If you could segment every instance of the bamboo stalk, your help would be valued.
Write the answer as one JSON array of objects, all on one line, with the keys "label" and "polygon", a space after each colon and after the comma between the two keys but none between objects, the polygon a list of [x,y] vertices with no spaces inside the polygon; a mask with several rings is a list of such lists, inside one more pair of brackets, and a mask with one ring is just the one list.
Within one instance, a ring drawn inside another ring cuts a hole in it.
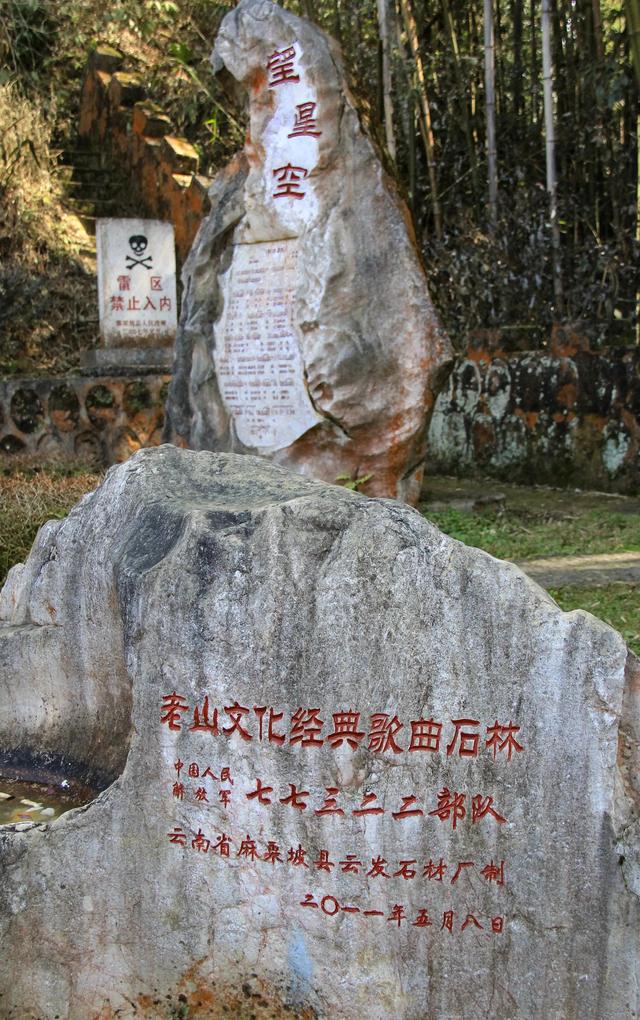
[{"label": "bamboo stalk", "polygon": [[415,68],[418,84],[419,117],[421,132],[427,160],[435,234],[438,239],[442,239],[442,215],[438,195],[434,138],[433,134],[425,71],[420,52],[416,22],[411,6],[411,0],[400,0],[400,7],[409,45]]},{"label": "bamboo stalk", "polygon": [[396,144],[393,123],[391,52],[389,24],[389,0],[377,0],[377,10],[382,52],[382,94],[386,144],[389,155],[394,163],[396,160]]},{"label": "bamboo stalk", "polygon": [[[640,0],[625,0],[625,7],[628,35],[635,73],[637,87],[640,92]],[[636,184],[636,240],[640,243],[640,108],[636,114],[637,175]],[[640,344],[640,285],[636,293],[636,342]]]},{"label": "bamboo stalk", "polygon": [[494,234],[497,224],[498,189],[497,172],[497,156],[495,114],[495,45],[492,0],[484,0],[484,32],[486,139],[488,184],[489,198],[488,206],[490,231]]},{"label": "bamboo stalk", "polygon": [[553,100],[553,70],[551,52],[552,13],[551,8],[551,0],[542,0],[541,14],[542,26],[543,74],[545,127],[546,171],[547,190],[549,195],[552,248],[555,309],[557,316],[562,316],[564,304],[560,256],[560,232],[558,218],[557,180],[555,156],[555,130]]},{"label": "bamboo stalk", "polygon": [[441,0],[443,18],[454,62],[454,69],[459,99],[460,110],[463,121],[471,171],[474,195],[477,194],[477,164],[467,103],[465,82],[461,67],[457,35],[448,0]]}]

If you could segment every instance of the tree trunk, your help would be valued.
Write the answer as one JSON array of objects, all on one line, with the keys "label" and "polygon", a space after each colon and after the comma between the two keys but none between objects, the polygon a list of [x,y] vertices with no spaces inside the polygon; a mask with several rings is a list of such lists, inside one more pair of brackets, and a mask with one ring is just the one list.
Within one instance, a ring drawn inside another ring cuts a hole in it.
[{"label": "tree trunk", "polygon": [[539,123],[539,112],[538,89],[539,72],[537,46],[536,20],[535,9],[535,0],[531,0],[530,9],[531,71],[532,113],[531,120],[537,127]]},{"label": "tree trunk", "polygon": [[474,199],[477,194],[477,166],[466,95],[467,91],[461,66],[457,36],[448,0],[441,0],[443,18],[454,62],[454,69],[459,100],[459,105],[464,125],[466,141],[472,177]]},{"label": "tree trunk", "polygon": [[604,50],[601,13],[600,0],[592,0],[593,18],[593,25],[597,60],[601,65],[604,61]]},{"label": "tree trunk", "polygon": [[520,117],[523,113],[523,100],[522,79],[523,75],[522,52],[522,39],[523,17],[522,0],[513,0],[512,7],[514,53],[513,96],[513,107],[516,118]]},{"label": "tree trunk", "polygon": [[416,23],[410,4],[412,0],[400,0],[400,6],[411,53],[414,63],[418,85],[419,115],[420,125],[428,166],[435,234],[438,239],[442,239],[442,215],[438,196],[434,140],[432,130],[430,109],[424,67],[419,48],[419,43]]},{"label": "tree trunk", "polygon": [[408,166],[409,188],[409,198],[411,211],[415,221],[416,211],[416,188],[417,178],[416,155],[416,137],[415,133],[416,129],[415,118],[415,97],[413,92],[410,91],[407,99],[408,119],[409,128],[408,133]]},{"label": "tree trunk", "polygon": [[542,37],[545,128],[546,170],[547,189],[549,197],[552,246],[555,311],[557,316],[562,316],[564,303],[563,294],[560,255],[560,234],[558,216],[557,178],[555,156],[555,130],[553,100],[553,73],[551,53],[552,18],[551,0],[542,0]]},{"label": "tree trunk", "polygon": [[391,55],[389,0],[377,0],[377,8],[381,45],[382,69],[382,98],[383,106],[386,144],[389,155],[395,164],[396,158],[396,145],[393,122]]},{"label": "tree trunk", "polygon": [[484,0],[484,42],[485,64],[485,97],[486,119],[486,140],[488,171],[488,185],[489,197],[488,206],[490,231],[494,234],[497,223],[498,184],[497,177],[497,159],[495,117],[495,47],[492,0]]},{"label": "tree trunk", "polygon": [[[640,93],[640,0],[625,0],[625,7],[628,35],[635,73],[637,93]],[[637,108],[636,115],[637,176],[636,181],[636,239],[640,244],[640,108]],[[640,286],[636,293],[636,342],[640,344]]]}]

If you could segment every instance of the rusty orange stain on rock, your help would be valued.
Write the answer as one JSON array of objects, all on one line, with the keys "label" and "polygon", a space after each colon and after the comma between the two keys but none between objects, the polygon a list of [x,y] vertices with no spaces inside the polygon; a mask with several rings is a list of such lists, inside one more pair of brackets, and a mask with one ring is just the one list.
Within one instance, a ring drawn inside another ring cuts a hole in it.
[{"label": "rusty orange stain on rock", "polygon": [[254,95],[260,92],[265,86],[267,79],[266,70],[256,68],[250,75],[247,82],[248,87]]},{"label": "rusty orange stain on rock", "polygon": [[517,408],[514,413],[518,417],[522,419],[527,427],[532,430],[535,429],[539,419],[539,411],[525,411],[520,408]]},{"label": "rusty orange stain on rock", "polygon": [[566,383],[556,392],[556,402],[563,407],[569,408],[574,407],[577,401],[577,385],[574,383]]}]

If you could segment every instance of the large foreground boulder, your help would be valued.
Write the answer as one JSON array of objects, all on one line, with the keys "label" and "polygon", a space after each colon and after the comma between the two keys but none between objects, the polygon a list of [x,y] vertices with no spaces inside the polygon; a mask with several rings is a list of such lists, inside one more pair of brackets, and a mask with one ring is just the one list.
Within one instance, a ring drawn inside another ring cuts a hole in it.
[{"label": "large foreground boulder", "polygon": [[13,568],[3,592],[0,637],[0,742],[9,765],[47,756],[90,766],[110,783],[94,800],[48,824],[0,827],[0,1014],[4,1020],[146,1017],[292,1016],[353,1020],[468,1020],[481,1016],[527,1020],[629,1020],[638,1017],[639,857],[638,709],[640,676],[619,634],[583,612],[565,614],[517,568],[449,539],[409,508],[302,478],[253,457],[190,452],[164,447],[141,452],[116,469],[64,519],[44,526],[25,565]]}]

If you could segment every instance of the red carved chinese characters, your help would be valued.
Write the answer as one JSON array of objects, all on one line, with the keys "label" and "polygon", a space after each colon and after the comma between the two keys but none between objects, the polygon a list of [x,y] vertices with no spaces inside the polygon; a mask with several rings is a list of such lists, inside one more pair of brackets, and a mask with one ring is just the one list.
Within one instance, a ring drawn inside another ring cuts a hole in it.
[{"label": "red carved chinese characters", "polygon": [[340,746],[345,742],[355,751],[365,736],[365,732],[358,729],[360,718],[360,713],[352,711],[333,713],[334,731],[327,736],[327,741],[333,749]]},{"label": "red carved chinese characters", "polygon": [[237,857],[245,857],[253,862],[259,855],[255,841],[247,834],[246,838],[243,839],[237,853]]},{"label": "red carved chinese characters", "polygon": [[245,728],[242,723],[243,718],[249,714],[249,708],[239,705],[237,701],[232,705],[224,708],[224,710],[231,720],[231,725],[223,728],[223,732],[228,735],[237,732],[244,741],[252,741],[252,736]]},{"label": "red carved chinese characters", "polygon": [[329,851],[325,849],[320,849],[317,860],[314,862],[314,866],[319,870],[326,871],[330,873],[331,869],[335,867],[335,862],[330,861]]},{"label": "red carved chinese characters", "polygon": [[300,182],[308,176],[308,172],[306,168],[293,165],[289,163],[273,170],[273,174],[277,181],[276,189],[273,193],[273,198],[289,197],[296,199],[300,199],[304,198],[305,194],[301,187]]},{"label": "red carved chinese characters", "polygon": [[378,804],[375,804],[377,797],[375,793],[371,792],[367,792],[364,796],[360,807],[352,812],[354,816],[362,816],[371,814],[376,815],[384,813],[384,808]]},{"label": "red carved chinese characters", "polygon": [[465,795],[456,792],[452,794],[446,786],[438,795],[438,805],[429,815],[438,817],[442,822],[450,820],[453,829],[456,829],[458,820],[464,819],[466,815],[466,809],[464,805],[465,799]]},{"label": "red carved chinese characters", "polygon": [[288,135],[289,139],[304,136],[319,137],[322,132],[317,129],[317,121],[315,112],[316,108],[316,103],[308,101],[297,105],[293,129]]},{"label": "red carved chinese characters", "polygon": [[283,860],[280,854],[280,849],[277,843],[273,841],[269,841],[267,845],[267,849],[263,857],[264,862],[270,862],[273,866],[277,862],[282,862]]},{"label": "red carved chinese characters", "polygon": [[167,724],[170,730],[178,731],[181,730],[181,714],[189,710],[189,707],[184,698],[174,691],[170,694],[164,695],[162,699],[163,704],[160,719],[161,724]]},{"label": "red carved chinese characters", "polygon": [[501,824],[506,822],[506,818],[498,813],[493,806],[493,796],[482,797],[479,793],[472,798],[472,823],[475,823],[490,814],[497,822]]},{"label": "red carved chinese characters", "polygon": [[209,697],[205,696],[202,704],[202,708],[195,706],[193,714],[193,722],[189,729],[193,731],[204,731],[209,732],[214,736],[218,736],[218,710],[214,707],[210,719],[209,710]]},{"label": "red carved chinese characters", "polygon": [[511,761],[513,751],[520,753],[525,749],[516,739],[514,735],[520,731],[520,727],[514,725],[511,721],[505,726],[501,725],[496,721],[494,725],[487,728],[487,734],[486,747],[492,749],[494,760],[499,752],[504,752],[508,761]]},{"label": "red carved chinese characters", "polygon": [[223,832],[218,838],[217,842],[212,847],[212,851],[219,853],[221,857],[230,857],[230,838]]},{"label": "red carved chinese characters", "polygon": [[273,787],[269,786],[263,785],[261,779],[256,779],[256,789],[251,792],[246,794],[246,799],[249,800],[257,799],[257,803],[268,805],[272,803],[272,801],[268,794],[273,793]]},{"label": "red carved chinese characters", "polygon": [[302,790],[298,790],[295,784],[289,784],[290,793],[285,797],[280,799],[280,803],[291,806],[292,808],[300,810],[305,810],[309,805],[302,799],[309,796],[309,791]]},{"label": "red carved chinese characters", "polygon": [[479,724],[479,720],[469,719],[468,718],[451,720],[456,729],[453,737],[446,750],[447,757],[453,754],[458,743],[458,755],[461,757],[476,757],[478,753],[479,738],[479,734],[463,728],[472,726],[476,728]]},{"label": "red carved chinese characters", "polygon": [[489,882],[494,882],[498,885],[504,885],[505,877],[505,861],[501,860],[499,867],[492,860],[480,872],[483,877]]},{"label": "red carved chinese characters", "polygon": [[293,865],[308,868],[309,866],[306,862],[306,850],[299,844],[296,849],[292,848],[289,849],[287,857],[287,861]]},{"label": "red carved chinese characters", "polygon": [[290,744],[300,743],[302,747],[313,746],[322,746],[323,740],[318,738],[318,734],[322,731],[323,725],[323,720],[319,717],[320,709],[306,709],[299,708],[292,716],[291,725]]},{"label": "red carved chinese characters", "polygon": [[439,751],[442,728],[442,724],[431,719],[411,720],[411,738],[408,751],[426,751],[435,753]]},{"label": "red carved chinese characters", "polygon": [[[191,708],[184,697],[175,691],[162,697],[160,722],[177,731],[182,728],[183,714],[191,712],[194,718],[189,730],[209,732],[213,736],[231,737],[235,732],[245,741],[256,740],[282,746],[286,744],[320,748],[326,744],[334,751],[347,747],[353,752],[364,746],[376,753],[424,752],[445,754],[449,757],[478,757],[482,750],[495,760],[511,761],[525,750],[519,736],[521,727],[511,721],[505,724],[496,721],[485,727],[486,739],[481,739],[478,718],[459,718],[450,720],[451,730],[445,732],[445,724],[432,717],[415,719],[406,724],[397,715],[390,712],[371,713],[368,734],[361,722],[362,714],[353,709],[331,713],[333,728],[325,738],[322,734],[324,723],[320,708],[297,708],[291,715],[288,731],[284,712],[267,705],[254,705],[251,709],[236,702],[223,708],[213,706],[208,695],[204,696],[201,703]],[[408,745],[405,739],[400,743],[399,734],[406,726],[410,732]],[[220,712],[225,712],[231,723],[219,727]]]},{"label": "red carved chinese characters", "polygon": [[344,815],[344,810],[337,806],[337,800],[336,798],[339,793],[339,789],[335,787],[327,787],[326,789],[328,794],[321,808],[315,810],[315,814],[320,815]]},{"label": "red carved chinese characters", "polygon": [[300,82],[300,76],[294,72],[294,64],[296,57],[295,48],[292,46],[279,51],[277,50],[272,53],[268,59],[267,64],[267,69],[269,73],[269,87],[275,87],[282,84]]},{"label": "red carved chinese characters", "polygon": [[403,796],[400,810],[392,812],[392,816],[395,820],[424,815],[423,811],[413,806],[417,801],[417,797],[413,796]]},{"label": "red carved chinese characters", "polygon": [[268,711],[267,740],[280,745],[284,744],[286,738],[284,734],[277,732],[274,728],[275,723],[282,719],[285,713],[281,712],[275,712],[273,708],[262,707],[254,706],[253,710],[258,718],[259,724],[258,740],[263,741],[263,722],[264,716]]},{"label": "red carved chinese characters", "polygon": [[[473,929],[493,935],[504,932],[504,915],[480,916],[472,904],[465,903],[466,912],[457,914],[451,909],[444,909],[439,930],[432,919],[431,909],[427,904],[411,910],[402,903],[393,902],[388,912],[356,902],[341,903],[333,894],[326,895],[318,902],[313,893],[307,892],[299,902],[302,907],[319,908],[330,919],[343,912],[376,924],[381,918],[397,928],[406,923],[415,928],[430,928],[451,935]],[[389,869],[387,860],[380,855],[371,859],[371,866],[369,870],[355,853],[348,853],[337,864],[344,874],[355,876],[367,887],[369,878],[400,879],[414,883],[422,873],[422,877],[441,881],[448,866],[441,857],[437,864],[430,859],[421,872],[416,858],[404,858],[398,861],[397,870]],[[310,870],[306,849],[300,844],[290,847],[284,857],[277,842],[269,840],[263,850],[248,832],[239,844],[234,856],[251,866],[275,868]],[[222,833],[214,841],[199,827],[191,839],[182,828],[176,826],[167,836],[169,843],[196,857],[210,853],[222,859],[230,859],[232,841],[229,835]],[[492,861],[482,869],[481,874],[489,880],[501,885],[504,881],[504,859],[497,865]],[[328,849],[321,849],[312,866],[317,871],[324,871],[331,874],[336,865]],[[476,867],[475,861],[457,861],[455,868],[451,866],[451,885],[456,884],[464,870]]]},{"label": "red carved chinese characters", "polygon": [[376,713],[371,716],[371,726],[369,736],[368,749],[374,751],[383,752],[390,750],[397,754],[402,752],[402,748],[395,742],[395,736],[404,726],[395,715],[391,719],[387,713]]}]

